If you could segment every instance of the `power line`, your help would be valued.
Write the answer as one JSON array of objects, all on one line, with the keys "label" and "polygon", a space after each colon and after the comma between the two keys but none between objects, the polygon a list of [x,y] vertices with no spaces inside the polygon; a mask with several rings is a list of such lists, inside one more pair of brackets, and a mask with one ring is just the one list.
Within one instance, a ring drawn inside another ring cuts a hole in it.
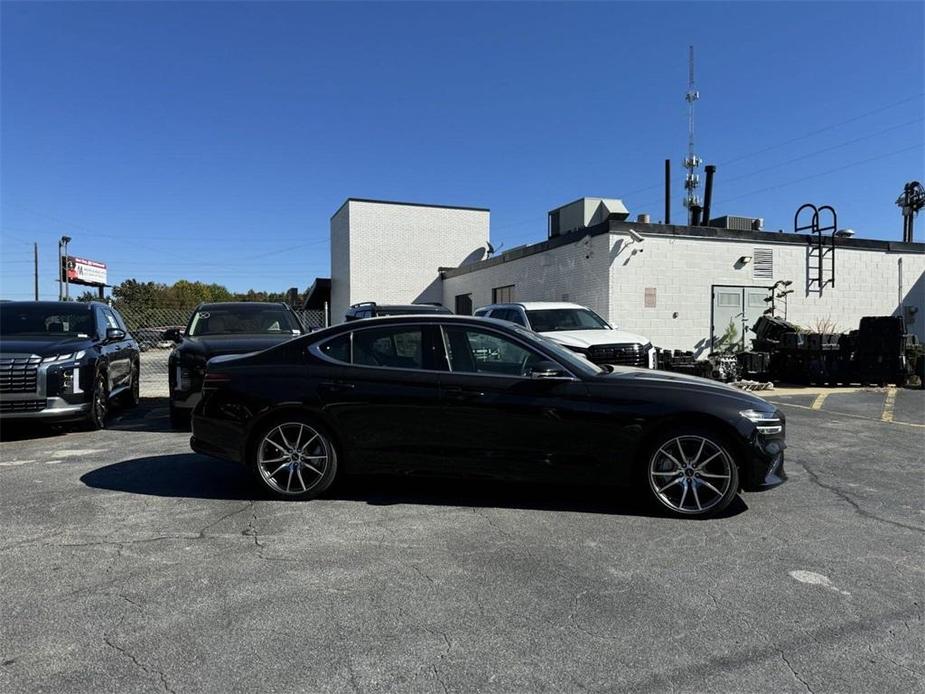
[{"label": "power line", "polygon": [[724,204],[730,201],[767,191],[773,190],[809,180],[821,177],[847,169],[874,161],[882,159],[925,146],[925,142],[920,142],[914,145],[857,161],[825,171],[813,174],[778,184],[759,189],[728,198],[716,204]]}]

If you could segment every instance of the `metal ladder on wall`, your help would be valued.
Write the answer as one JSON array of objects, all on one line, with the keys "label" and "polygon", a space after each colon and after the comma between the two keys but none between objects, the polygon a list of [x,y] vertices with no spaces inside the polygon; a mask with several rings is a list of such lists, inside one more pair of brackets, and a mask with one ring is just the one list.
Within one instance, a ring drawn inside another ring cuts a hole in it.
[{"label": "metal ladder on wall", "polygon": [[[798,233],[806,231],[810,232],[809,246],[807,251],[806,288],[807,293],[816,293],[821,294],[826,286],[835,287],[835,232],[837,228],[837,214],[833,207],[826,205],[818,207],[810,203],[806,203],[797,210],[794,219],[794,232]],[[809,224],[800,225],[800,217],[804,210],[812,210],[812,216]],[[821,227],[821,218],[823,212],[828,212],[831,223]]]}]

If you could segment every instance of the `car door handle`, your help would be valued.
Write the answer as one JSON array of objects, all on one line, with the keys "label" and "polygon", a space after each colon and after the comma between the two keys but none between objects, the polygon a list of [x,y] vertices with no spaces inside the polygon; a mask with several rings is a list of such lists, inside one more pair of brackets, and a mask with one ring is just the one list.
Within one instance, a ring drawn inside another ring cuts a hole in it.
[{"label": "car door handle", "polygon": [[479,398],[485,396],[484,392],[472,389],[467,389],[457,386],[446,386],[444,389],[445,396],[449,399],[454,400],[469,400]]},{"label": "car door handle", "polygon": [[353,390],[355,388],[355,384],[342,382],[322,382],[319,387],[328,392],[345,392]]}]

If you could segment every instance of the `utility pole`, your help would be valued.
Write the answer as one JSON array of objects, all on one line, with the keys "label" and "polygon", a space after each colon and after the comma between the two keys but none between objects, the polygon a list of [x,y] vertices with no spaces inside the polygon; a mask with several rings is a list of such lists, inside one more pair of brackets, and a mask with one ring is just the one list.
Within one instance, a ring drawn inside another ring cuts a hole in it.
[{"label": "utility pole", "polygon": [[63,301],[63,285],[62,276],[63,272],[62,251],[62,242],[59,238],[58,247],[57,279],[59,286],[58,301]]},{"label": "utility pole", "polygon": [[34,297],[37,302],[39,299],[39,291],[38,268],[38,247],[37,242],[34,242]]},{"label": "utility pole", "polygon": [[64,263],[59,265],[59,272],[63,274],[63,288],[64,292],[63,301],[69,301],[69,286],[66,268],[66,265],[68,257],[68,243],[73,239],[65,234],[59,241],[59,256],[62,245],[63,245],[64,255]]}]

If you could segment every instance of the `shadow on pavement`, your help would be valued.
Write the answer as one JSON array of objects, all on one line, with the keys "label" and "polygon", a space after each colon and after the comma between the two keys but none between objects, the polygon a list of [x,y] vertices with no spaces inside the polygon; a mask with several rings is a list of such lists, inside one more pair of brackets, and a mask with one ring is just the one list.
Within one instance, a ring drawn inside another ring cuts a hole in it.
[{"label": "shadow on pavement", "polygon": [[[343,476],[323,497],[327,499],[364,502],[376,506],[406,504],[523,509],[658,517],[662,515],[648,504],[638,491],[610,487],[569,486],[546,484],[503,482],[491,480],[466,480],[399,475]],[[267,498],[245,466],[190,453],[184,453],[131,459],[99,468],[82,476],[81,481],[89,487],[137,494],[204,499],[247,500]],[[720,517],[732,517],[748,509],[740,497]]]},{"label": "shadow on pavement", "polygon": [[[143,398],[137,407],[129,408],[114,404],[106,422],[106,430],[115,431],[171,432],[175,430],[170,427],[168,397]],[[18,441],[61,436],[73,432],[88,432],[85,424],[79,421],[57,424],[17,419],[3,421],[0,425],[0,441]]]}]

